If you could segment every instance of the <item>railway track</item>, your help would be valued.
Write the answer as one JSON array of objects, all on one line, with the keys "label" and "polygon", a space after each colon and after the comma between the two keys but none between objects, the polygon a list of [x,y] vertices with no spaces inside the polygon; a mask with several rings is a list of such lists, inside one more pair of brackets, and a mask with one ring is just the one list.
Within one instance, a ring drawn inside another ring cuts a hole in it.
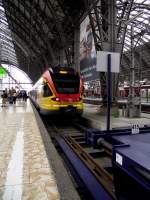
[{"label": "railway track", "polygon": [[[61,118],[54,119],[47,119],[45,116],[43,120],[44,122],[46,127],[55,145],[61,147],[62,151],[64,151],[64,154],[69,157],[69,156],[68,152],[72,152],[76,155],[78,159],[82,161],[87,169],[88,169],[100,187],[101,187],[107,192],[110,197],[110,199],[116,199],[113,180],[113,176],[111,170],[112,166],[111,161],[111,152],[110,148],[108,151],[107,145],[103,145],[98,149],[94,149],[90,146],[86,144],[85,139],[85,132],[87,128],[87,124],[85,123],[85,119],[80,118],[79,120],[73,120]],[[89,191],[88,191],[91,196],[90,200],[91,199],[95,199],[100,198],[93,195],[93,188],[88,188]],[[69,149],[65,151],[65,145],[68,149],[69,146]],[[83,173],[85,172],[80,172],[80,168],[77,173]],[[82,178],[82,174],[80,176],[81,180]],[[72,159],[72,156],[70,156],[70,159]],[[70,161],[74,163],[74,160]],[[86,182],[82,184],[86,185]],[[83,178],[83,182],[85,181]],[[81,199],[85,199],[87,198],[83,198]]]},{"label": "railway track", "polygon": [[50,117],[43,116],[43,121],[49,133],[53,140],[56,136],[75,135],[79,135],[84,134],[84,129],[86,127],[80,124],[79,123],[80,119],[82,122],[82,118],[78,119],[72,119],[68,117],[58,117],[58,116],[50,118]]}]

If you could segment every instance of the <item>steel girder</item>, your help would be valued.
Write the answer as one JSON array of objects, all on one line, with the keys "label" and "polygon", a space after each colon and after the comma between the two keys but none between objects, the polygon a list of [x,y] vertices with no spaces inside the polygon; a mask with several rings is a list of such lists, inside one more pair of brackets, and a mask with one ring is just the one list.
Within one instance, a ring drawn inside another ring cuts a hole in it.
[{"label": "steel girder", "polygon": [[[143,44],[142,40],[145,41],[146,39],[145,33],[149,32],[150,27],[148,20],[150,21],[150,11],[149,13],[150,8],[147,0],[142,2],[138,3],[138,1],[130,0],[126,1],[120,0],[111,1],[99,0],[95,1],[89,0],[85,0],[87,6],[88,12],[93,34],[96,50],[99,51],[103,50],[108,51],[116,51],[121,53],[121,65],[123,73],[125,69],[123,55],[125,50],[130,51],[130,27],[132,23],[136,26],[136,30],[134,31],[134,35],[135,45]],[[100,77],[102,89],[105,90],[106,82],[105,74],[100,72]],[[131,62],[131,58],[127,58],[128,66],[126,69],[127,73],[129,74]],[[146,62],[142,57],[142,62],[148,68],[150,66],[150,62]],[[140,18],[135,18],[139,11],[145,14]],[[138,55],[137,57],[138,52],[135,50],[135,57],[139,62]],[[116,86],[118,85],[119,77],[114,79],[117,81]],[[117,86],[116,91],[113,95],[115,98],[117,91]],[[93,5],[88,10],[89,4]],[[150,44],[144,44],[147,46]],[[114,90],[115,92],[115,87]]]},{"label": "steel girder", "polygon": [[[38,71],[42,71],[41,69],[52,65],[58,63],[59,52],[63,50],[65,51],[66,56],[68,63],[72,62],[73,58],[74,34],[74,28],[76,23],[80,24],[80,21],[79,21],[85,10],[83,2],[79,0],[70,2],[65,0],[62,1],[58,0],[55,1],[51,0],[25,0],[27,1],[19,0],[3,0],[3,4],[6,12],[6,16],[13,35],[15,35],[14,40],[19,39],[15,44],[19,44],[20,47],[24,42],[27,47],[26,49],[29,49],[29,55],[27,56],[27,60],[32,60],[33,56],[35,60],[38,60],[36,72],[39,74]],[[19,51],[17,51],[17,56],[21,67],[25,65],[24,61],[20,55]],[[30,67],[25,67],[32,69],[31,62],[29,63]],[[42,57],[41,61],[39,61],[38,57]]]},{"label": "steel girder", "polygon": [[[142,2],[138,3],[138,0],[135,1],[131,0],[126,1],[122,0],[115,0],[111,1],[99,0],[59,0],[3,0],[3,4],[5,9],[8,22],[15,40],[14,44],[17,45],[24,53],[27,60],[38,60],[38,66],[36,71],[40,71],[44,68],[48,66],[58,62],[58,59],[62,50],[65,52],[66,58],[69,63],[73,62],[74,52],[74,31],[87,14],[89,14],[96,48],[98,50],[103,50],[120,51],[123,55],[123,49],[129,51],[130,47],[129,43],[130,41],[129,36],[130,34],[128,25],[125,22],[134,16],[138,12],[142,11],[146,14],[142,16],[143,21],[140,18],[135,20],[134,23],[142,31],[135,30],[136,43],[140,44],[144,41],[149,41],[149,37],[144,35],[149,31],[148,17],[150,8],[146,0]],[[101,74],[102,79],[101,83],[105,85],[105,75]],[[21,67],[24,61],[20,57],[20,65]],[[145,44],[147,51],[149,51],[149,44]],[[32,69],[31,63],[26,68]],[[18,50],[17,57],[21,56]],[[27,47],[20,48],[23,44]],[[7,24],[7,22],[3,19],[3,23]],[[146,62],[148,68],[150,62]],[[27,56],[24,52],[29,52]],[[41,57],[41,62],[37,59]],[[125,66],[122,61],[121,66]],[[121,70],[125,72],[125,69]],[[140,39],[138,39],[140,35]]]},{"label": "steel girder", "polygon": [[[118,45],[115,28],[116,24],[116,13],[115,0],[111,1],[113,0],[106,1],[104,0],[100,0],[98,1],[90,1],[88,2],[93,2],[93,6],[91,10],[89,12],[89,17],[95,43],[96,51],[102,51],[100,50],[107,51],[115,51],[118,49],[117,45]],[[101,88],[103,96],[103,104],[106,104],[107,100],[106,87],[106,77],[105,73],[101,72],[100,75]],[[114,92],[113,96],[113,100],[116,95]],[[115,89],[112,90],[115,91]]]}]

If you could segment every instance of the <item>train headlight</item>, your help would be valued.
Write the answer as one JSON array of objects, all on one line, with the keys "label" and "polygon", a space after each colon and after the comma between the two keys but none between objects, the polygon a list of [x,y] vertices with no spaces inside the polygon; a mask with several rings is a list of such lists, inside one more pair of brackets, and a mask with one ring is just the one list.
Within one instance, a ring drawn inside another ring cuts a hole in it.
[{"label": "train headlight", "polygon": [[57,97],[53,97],[52,100],[55,101],[59,101],[61,100]]},{"label": "train headlight", "polygon": [[58,72],[61,74],[67,74],[69,72],[65,71],[62,71],[62,70]]}]

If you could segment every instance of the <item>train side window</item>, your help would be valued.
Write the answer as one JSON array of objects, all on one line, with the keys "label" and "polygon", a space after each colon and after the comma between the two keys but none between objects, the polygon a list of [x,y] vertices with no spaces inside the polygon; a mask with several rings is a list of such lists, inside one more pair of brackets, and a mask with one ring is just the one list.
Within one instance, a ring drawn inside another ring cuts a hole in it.
[{"label": "train side window", "polygon": [[43,89],[43,97],[47,97],[52,96],[52,93],[50,89],[47,84],[44,84]]}]

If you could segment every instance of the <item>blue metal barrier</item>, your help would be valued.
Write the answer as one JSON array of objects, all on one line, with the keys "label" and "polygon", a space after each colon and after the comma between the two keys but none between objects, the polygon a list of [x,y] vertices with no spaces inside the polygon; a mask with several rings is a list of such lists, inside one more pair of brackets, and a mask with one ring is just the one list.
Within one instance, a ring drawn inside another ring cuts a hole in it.
[{"label": "blue metal barrier", "polygon": [[123,136],[115,136],[114,139],[116,139],[120,141],[123,145],[127,144],[129,145],[125,147],[123,146],[117,147],[119,146],[113,146],[113,165],[115,189],[117,197],[120,200],[132,200],[134,199],[139,200],[143,199],[145,200],[149,200],[150,196],[150,131],[149,133],[143,134],[138,134],[130,136],[131,135]]},{"label": "blue metal barrier", "polygon": [[[116,129],[113,129],[108,132],[105,130],[94,129],[90,128],[92,129],[88,129],[85,134],[86,142],[88,144],[93,146],[93,148],[97,148],[97,140],[100,138],[108,139],[109,137],[109,141],[111,137],[112,139],[112,136],[130,135],[132,134],[132,132],[131,128],[119,129],[121,128]],[[139,134],[150,133],[150,126],[145,126],[141,128],[139,128]]]},{"label": "blue metal barrier", "polygon": [[86,134],[86,138],[87,144],[89,144],[95,148],[99,148],[98,144],[98,140],[101,138],[107,142],[112,145],[113,153],[112,159],[114,180],[117,199],[122,200],[132,200],[134,199],[139,200],[143,199],[145,200],[149,200],[150,196],[150,138],[150,125],[146,125],[139,129],[139,134],[131,134],[132,130],[128,127],[123,129],[119,129],[121,128],[110,130],[109,132],[96,129],[91,129],[87,130]]}]

